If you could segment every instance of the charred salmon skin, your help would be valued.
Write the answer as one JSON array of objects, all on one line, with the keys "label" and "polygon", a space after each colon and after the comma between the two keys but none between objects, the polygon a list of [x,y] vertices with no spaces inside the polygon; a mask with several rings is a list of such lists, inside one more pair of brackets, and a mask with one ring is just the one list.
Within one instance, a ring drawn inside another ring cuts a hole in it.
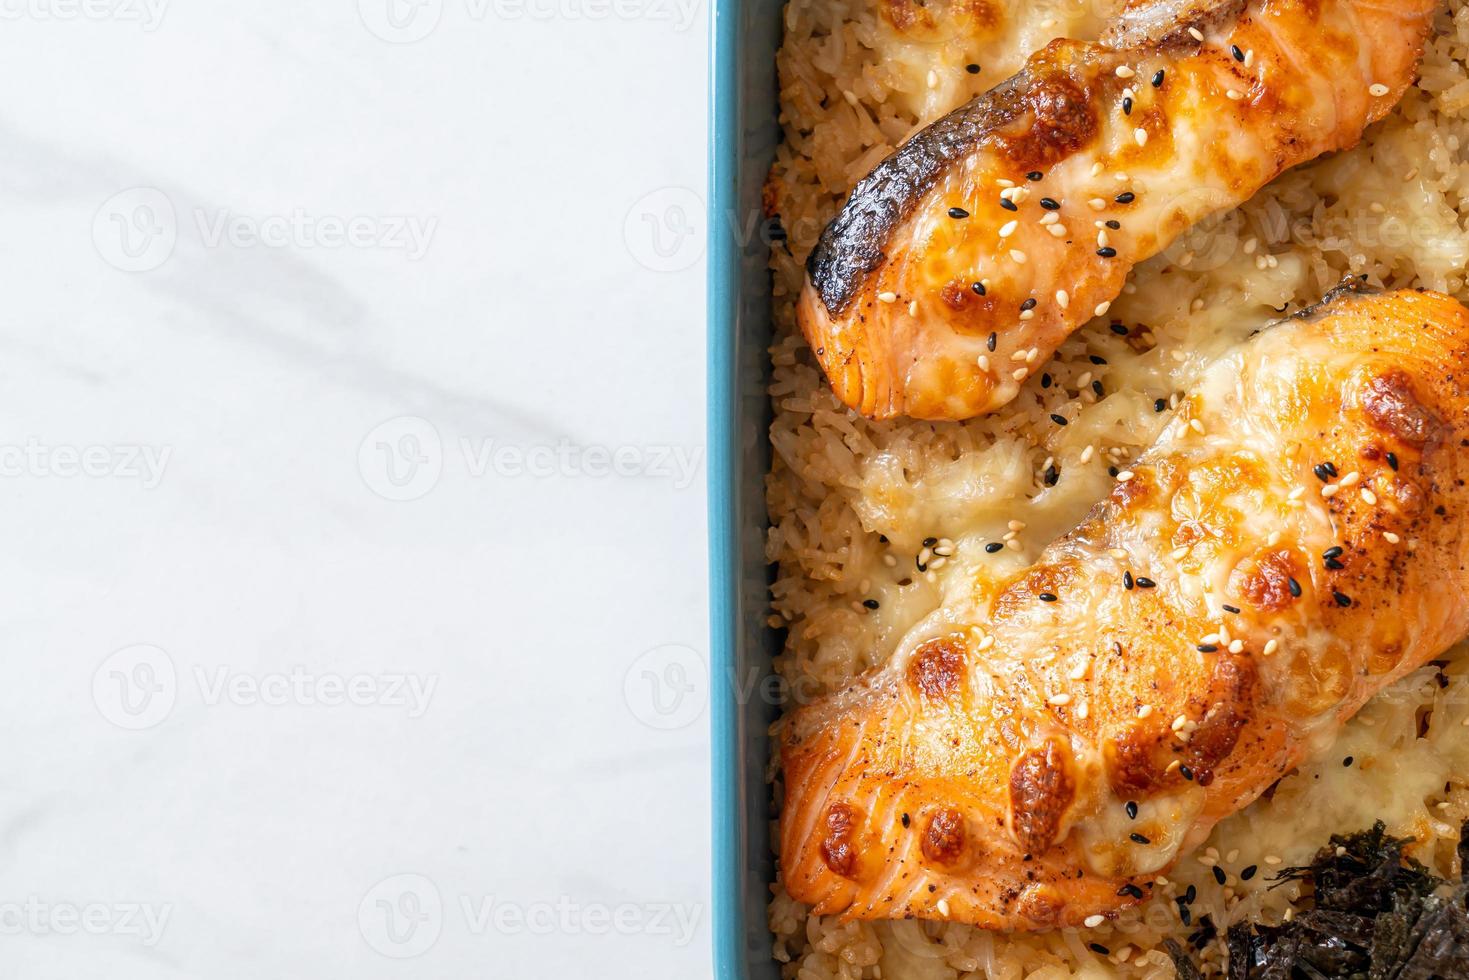
[{"label": "charred salmon skin", "polygon": [[1238,206],[1286,169],[1358,142],[1366,126],[1390,112],[1414,79],[1437,0],[1201,0],[1133,1],[1096,44],[1060,38],[1033,56],[1019,74],[916,134],[857,185],[808,258],[807,280],[797,304],[798,321],[839,399],[865,416],[952,420],[983,415],[1009,402],[1069,334],[1091,319],[1105,316],[1134,265],[1157,254],[1203,217]]}]

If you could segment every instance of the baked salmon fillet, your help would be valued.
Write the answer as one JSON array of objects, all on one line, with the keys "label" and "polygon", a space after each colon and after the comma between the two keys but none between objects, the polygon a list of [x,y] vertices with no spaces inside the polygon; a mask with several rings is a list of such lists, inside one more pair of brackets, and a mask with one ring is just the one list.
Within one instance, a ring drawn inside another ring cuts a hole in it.
[{"label": "baked salmon fillet", "polygon": [[1234,208],[1288,168],[1357,143],[1367,125],[1389,113],[1413,81],[1438,0],[1132,0],[1098,44],[1058,39],[1032,57],[1021,73],[919,132],[858,184],[807,260],[807,280],[797,304],[797,319],[839,399],[865,416],[950,420],[982,415],[1010,401],[1070,333],[1094,317],[1105,317],[1133,265],[1157,254],[1205,216]]},{"label": "baked salmon fillet", "polygon": [[957,920],[997,930],[1089,925],[1149,895],[1155,877],[1204,840],[1215,822],[1252,802],[1302,758],[1329,745],[1339,727],[1376,693],[1469,634],[1469,309],[1442,295],[1407,291],[1380,295],[1345,287],[1314,309],[1270,328],[1208,369],[1155,444],[1078,527],[1049,546],[1031,568],[981,590],[967,613],[941,607],[903,640],[889,662],[789,716],[780,735],[784,793],[779,839],[781,873],[788,894],[820,913],[863,919],[916,917]]}]

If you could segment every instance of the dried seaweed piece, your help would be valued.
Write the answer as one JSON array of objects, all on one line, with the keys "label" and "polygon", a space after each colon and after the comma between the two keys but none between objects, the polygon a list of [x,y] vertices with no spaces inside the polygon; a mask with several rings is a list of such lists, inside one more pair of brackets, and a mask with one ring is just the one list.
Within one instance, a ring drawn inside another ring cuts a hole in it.
[{"label": "dried seaweed piece", "polygon": [[[1461,881],[1452,885],[1403,852],[1412,838],[1393,838],[1380,821],[1369,830],[1352,835],[1334,835],[1309,866],[1286,869],[1275,876],[1276,886],[1294,880],[1309,885],[1308,901],[1315,905],[1279,927],[1239,922],[1228,929],[1229,980],[1469,980],[1469,821],[1461,829],[1458,850],[1462,870]],[[1185,980],[1200,974],[1178,943],[1169,942],[1168,948]],[[1201,928],[1189,938],[1197,946],[1208,945],[1217,935],[1212,923],[1201,921]]]}]

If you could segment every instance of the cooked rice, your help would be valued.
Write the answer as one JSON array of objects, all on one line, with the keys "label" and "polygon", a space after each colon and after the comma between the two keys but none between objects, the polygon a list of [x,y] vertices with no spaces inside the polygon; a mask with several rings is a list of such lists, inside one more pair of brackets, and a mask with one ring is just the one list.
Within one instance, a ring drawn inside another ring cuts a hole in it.
[{"label": "cooked rice", "polygon": [[[773,255],[776,324],[768,556],[780,566],[773,592],[773,623],[789,631],[777,669],[802,701],[838,686],[889,656],[904,632],[943,602],[963,603],[976,582],[1008,574],[1030,561],[1109,490],[1110,474],[1153,441],[1170,414],[1154,408],[1185,390],[1212,358],[1288,308],[1307,306],[1350,273],[1389,287],[1427,286],[1469,301],[1469,161],[1469,0],[1453,0],[1439,17],[1417,88],[1354,149],[1290,172],[1233,214],[1201,229],[1137,271],[1109,316],[1134,328],[1123,338],[1099,321],[1070,338],[1044,372],[1031,378],[1016,401],[993,416],[963,423],[871,422],[838,404],[795,327],[793,307],[807,253],[851,186],[914,130],[1015,72],[1028,54],[1056,35],[1093,39],[1101,27],[1092,4],[1075,0],[789,0],[779,63],[784,140],[771,176],[769,198],[790,237]],[[1195,885],[1194,919],[1208,913],[1220,928],[1244,918],[1280,921],[1297,886],[1268,890],[1270,868],[1306,862],[1331,833],[1363,829],[1377,819],[1421,842],[1412,853],[1444,874],[1457,874],[1453,844],[1469,810],[1469,657],[1454,653],[1442,673],[1427,667],[1375,699],[1317,761],[1282,781],[1271,795],[1218,825],[1204,849],[1180,862],[1156,897],[1102,928],[1027,935],[992,933],[955,923],[847,922],[815,916],[774,884],[769,920],[785,977],[951,980],[1174,975],[1161,940],[1186,935],[1171,898]],[[926,537],[952,539],[956,554],[924,574],[913,563]],[[1025,524],[1004,553],[977,561],[984,543],[1004,540],[1015,520]],[[1047,416],[1068,403],[1074,421],[1059,430]],[[1222,942],[1204,950],[1208,966],[1223,970]],[[1041,478],[1050,464],[1060,472],[1052,489]],[[1224,868],[1227,884],[1217,885],[1209,861]],[[1261,871],[1245,883],[1238,873],[1252,864]]]}]

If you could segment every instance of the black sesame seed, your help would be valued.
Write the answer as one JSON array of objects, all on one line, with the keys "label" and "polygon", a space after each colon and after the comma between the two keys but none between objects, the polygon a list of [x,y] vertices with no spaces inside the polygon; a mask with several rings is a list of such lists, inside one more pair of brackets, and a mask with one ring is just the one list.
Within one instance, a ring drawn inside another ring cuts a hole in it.
[{"label": "black sesame seed", "polygon": [[1323,552],[1323,559],[1331,559],[1338,558],[1344,553],[1344,549],[1340,546],[1334,546]]},{"label": "black sesame seed", "polygon": [[1121,227],[1121,222],[1115,219],[1110,219],[1105,222],[1106,227],[1112,230],[1119,230]]},{"label": "black sesame seed", "polygon": [[1027,179],[1033,182],[1038,182],[1044,179],[1044,174],[1039,171],[1032,171],[1027,174]]},{"label": "black sesame seed", "polygon": [[982,282],[973,282],[971,288],[978,296],[985,296],[987,291]]},{"label": "black sesame seed", "polygon": [[1129,332],[1129,329],[1121,323],[1113,323],[1109,326],[1112,332],[1120,336],[1127,336]]},{"label": "black sesame seed", "polygon": [[985,551],[990,554],[993,554],[1003,549],[1004,545],[998,542],[991,542],[985,546]]},{"label": "black sesame seed", "polygon": [[969,212],[963,208],[957,207],[952,207],[948,209],[949,217],[956,220],[961,220],[969,217]]},{"label": "black sesame seed", "polygon": [[1041,199],[1039,202],[1042,208],[1051,211],[1055,211],[1060,209],[1062,205],[1058,202],[1051,198],[1047,197]]},{"label": "black sesame seed", "polygon": [[1053,464],[1045,472],[1043,476],[1044,482],[1047,487],[1051,487],[1055,486],[1059,479],[1059,472]]},{"label": "black sesame seed", "polygon": [[1187,926],[1191,925],[1191,914],[1186,905],[1180,905],[1179,910],[1180,917],[1183,925]]},{"label": "black sesame seed", "polygon": [[1240,875],[1241,880],[1247,881],[1252,879],[1256,874],[1258,870],[1258,865],[1250,865],[1241,870]]},{"label": "black sesame seed", "polygon": [[928,537],[923,540],[923,546],[926,547],[931,548],[938,544],[938,538],[934,537]]},{"label": "black sesame seed", "polygon": [[1143,891],[1136,885],[1129,883],[1120,888],[1117,894],[1131,897],[1135,899],[1142,899],[1144,895]]},{"label": "black sesame seed", "polygon": [[1114,258],[1118,254],[1115,248],[1108,246],[1097,249],[1096,255],[1105,258]]},{"label": "black sesame seed", "polygon": [[1019,210],[1018,206],[1013,201],[1008,198],[1002,198],[1000,201],[1000,206],[1009,211],[1015,212]]},{"label": "black sesame seed", "polygon": [[874,599],[867,599],[862,602],[864,607],[870,610],[877,610],[880,606],[879,601]]},{"label": "black sesame seed", "polygon": [[1245,55],[1241,48],[1237,45],[1231,45],[1231,53],[1236,61],[1243,63],[1245,60]]},{"label": "black sesame seed", "polygon": [[1214,865],[1212,869],[1213,875],[1218,884],[1223,885],[1227,882],[1227,877],[1223,869],[1217,865]]},{"label": "black sesame seed", "polygon": [[1240,608],[1228,604],[1221,606],[1227,613],[1238,614],[1242,613]]},{"label": "black sesame seed", "polygon": [[1115,198],[1116,203],[1126,205],[1134,202],[1136,198],[1135,193],[1128,191],[1120,194]]},{"label": "black sesame seed", "polygon": [[1053,382],[1052,376],[1048,373],[1043,373],[1041,381],[1041,385],[1043,389],[1049,389]]},{"label": "black sesame seed", "polygon": [[1158,88],[1164,84],[1165,78],[1165,70],[1161,69],[1154,74],[1152,81],[1153,87]]},{"label": "black sesame seed", "polygon": [[1053,413],[1049,416],[1053,422],[1058,425],[1063,426],[1067,425],[1069,420],[1065,417],[1057,413]]},{"label": "black sesame seed", "polygon": [[1130,571],[1125,571],[1123,577],[1124,589],[1131,591],[1135,585],[1133,577]]},{"label": "black sesame seed", "polygon": [[1189,781],[1193,781],[1194,777],[1194,773],[1190,767],[1186,765],[1180,766],[1180,773],[1185,780]]},{"label": "black sesame seed", "polygon": [[1154,403],[1155,412],[1161,413],[1167,409],[1167,400],[1162,398],[1157,398]]},{"label": "black sesame seed", "polygon": [[1219,649],[1217,645],[1209,644],[1200,644],[1197,648],[1199,652],[1206,653],[1217,653]]},{"label": "black sesame seed", "polygon": [[1103,397],[1105,393],[1101,380],[1094,380],[1091,384],[1091,388],[1098,397]]},{"label": "black sesame seed", "polygon": [[995,352],[997,345],[997,332],[992,332],[987,339],[986,343],[987,349],[991,352]]},{"label": "black sesame seed", "polygon": [[1345,594],[1339,591],[1333,591],[1333,598],[1339,607],[1349,607],[1353,604],[1353,600]]},{"label": "black sesame seed", "polygon": [[1139,833],[1134,832],[1130,834],[1130,839],[1134,842],[1140,844],[1147,845],[1151,844],[1150,839]]},{"label": "black sesame seed", "polygon": [[1109,948],[1099,943],[1092,942],[1088,944],[1088,947],[1091,951],[1103,956],[1109,956],[1111,952]]},{"label": "black sesame seed", "polygon": [[1119,473],[1119,469],[1115,466],[1109,466],[1108,471],[1109,475],[1115,478]]},{"label": "black sesame seed", "polygon": [[1197,897],[1197,889],[1195,885],[1191,884],[1187,888],[1185,893],[1182,897],[1183,902],[1190,905],[1196,901]]},{"label": "black sesame seed", "polygon": [[1321,465],[1331,477],[1335,478],[1339,472],[1334,463],[1327,461]]},{"label": "black sesame seed", "polygon": [[905,828],[909,827],[911,822],[910,815],[907,813],[903,813],[901,816],[901,820],[902,824]]},{"label": "black sesame seed", "polygon": [[1055,594],[1046,592],[1048,593],[1040,593],[1037,597],[1043,602],[1052,603],[1058,601],[1058,598]]},{"label": "black sesame seed", "polygon": [[967,65],[965,70],[970,74],[978,74],[981,70],[981,66],[977,64],[971,63]]},{"label": "black sesame seed", "polygon": [[1318,464],[1312,469],[1319,480],[1324,483],[1330,482],[1331,474],[1327,469],[1325,464]]},{"label": "black sesame seed", "polygon": [[1150,589],[1156,587],[1156,582],[1150,578],[1144,577],[1138,577],[1134,580],[1139,588]]},{"label": "black sesame seed", "polygon": [[1136,819],[1139,810],[1136,801],[1128,801],[1125,805],[1125,811],[1130,819]]},{"label": "black sesame seed", "polygon": [[1022,312],[1032,310],[1038,305],[1038,301],[1033,296],[1024,301],[1021,305]]},{"label": "black sesame seed", "polygon": [[1345,567],[1341,561],[1335,558],[1326,558],[1323,563],[1325,568],[1332,571],[1343,570]]},{"label": "black sesame seed", "polygon": [[1133,99],[1130,97],[1125,97],[1123,101],[1123,110],[1125,115],[1131,115],[1133,108]]},{"label": "black sesame seed", "polygon": [[1293,577],[1288,577],[1288,587],[1290,592],[1293,597],[1300,597],[1302,594],[1302,588],[1298,581]]},{"label": "black sesame seed", "polygon": [[1092,354],[1094,355],[1089,355],[1090,362],[1094,365],[1101,366],[1109,364],[1106,359],[1100,356]]},{"label": "black sesame seed", "polygon": [[1344,767],[1350,767],[1354,761],[1354,757],[1348,756],[1343,759],[1343,763],[1342,763]]},{"label": "black sesame seed", "polygon": [[1386,460],[1391,468],[1396,472],[1399,467],[1398,457],[1392,452],[1386,452]]}]

